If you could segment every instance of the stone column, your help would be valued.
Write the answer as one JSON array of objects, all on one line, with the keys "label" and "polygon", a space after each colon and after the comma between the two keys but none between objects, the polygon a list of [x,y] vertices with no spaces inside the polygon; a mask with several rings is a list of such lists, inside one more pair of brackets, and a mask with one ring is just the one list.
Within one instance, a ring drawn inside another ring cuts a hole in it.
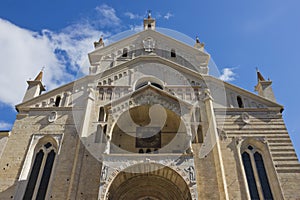
[{"label": "stone column", "polygon": [[92,88],[88,88],[87,91],[87,97],[85,110],[83,118],[83,122],[81,127],[81,137],[88,137],[88,130],[90,121],[90,117],[93,104],[95,100],[94,90]]},{"label": "stone column", "polygon": [[217,129],[217,126],[214,112],[213,107],[213,99],[208,88],[205,91],[205,96],[203,100],[204,100],[207,115],[208,121],[208,130],[207,134],[209,134],[210,135],[211,143],[216,145],[213,149],[216,167],[216,170],[218,179],[221,178],[221,181],[218,181],[224,192],[224,199],[229,200],[229,196],[228,195],[226,179],[221,150]]}]

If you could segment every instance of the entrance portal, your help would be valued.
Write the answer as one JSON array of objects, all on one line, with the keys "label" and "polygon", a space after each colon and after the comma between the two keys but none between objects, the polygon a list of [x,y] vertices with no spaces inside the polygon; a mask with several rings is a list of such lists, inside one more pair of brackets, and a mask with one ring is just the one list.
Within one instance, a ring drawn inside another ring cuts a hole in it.
[{"label": "entrance portal", "polygon": [[128,168],[118,174],[110,186],[108,193],[109,200],[192,200],[191,196],[190,191],[188,186],[184,180],[177,172],[170,168],[162,165],[151,163],[141,163]]}]

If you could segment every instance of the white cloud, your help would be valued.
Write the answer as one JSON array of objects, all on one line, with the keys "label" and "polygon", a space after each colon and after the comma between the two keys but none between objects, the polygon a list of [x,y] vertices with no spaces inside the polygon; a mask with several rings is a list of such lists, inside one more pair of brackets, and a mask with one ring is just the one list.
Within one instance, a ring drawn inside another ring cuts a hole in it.
[{"label": "white cloud", "polygon": [[0,122],[0,130],[10,130],[12,126],[12,124],[1,121]]},{"label": "white cloud", "polygon": [[231,81],[235,80],[235,78],[236,74],[233,72],[234,68],[225,68],[222,70],[222,74],[218,77],[222,80],[225,81]]},{"label": "white cloud", "polygon": [[[89,65],[87,54],[93,50],[93,42],[99,39],[100,35],[109,35],[109,32],[103,33],[90,24],[94,22],[82,22],[68,26],[62,30],[57,32],[49,30],[43,30],[40,32],[35,32],[17,26],[6,20],[0,18],[0,64],[1,68],[0,79],[0,102],[13,106],[21,102],[27,86],[26,80],[33,79],[39,72],[41,68],[45,66],[43,81],[48,91],[58,86],[76,79],[77,74],[87,74]],[[107,23],[114,24],[118,24],[120,19],[116,17],[114,9],[105,5],[96,8],[98,12],[102,13],[101,21]],[[101,26],[106,25],[102,23]]]},{"label": "white cloud", "polygon": [[95,8],[99,15],[99,22],[101,26],[116,26],[120,25],[121,20],[119,19],[121,18],[117,17],[115,9],[105,4],[102,5]]},{"label": "white cloud", "polygon": [[143,16],[129,12],[127,12],[125,13],[123,14],[131,19],[143,19]]},{"label": "white cloud", "polygon": [[164,15],[164,19],[167,19],[168,21],[169,18],[175,16],[169,12],[168,13]]},{"label": "white cloud", "polygon": [[130,30],[136,31],[137,32],[142,31],[144,27],[143,24],[139,24],[141,25],[130,25]]}]

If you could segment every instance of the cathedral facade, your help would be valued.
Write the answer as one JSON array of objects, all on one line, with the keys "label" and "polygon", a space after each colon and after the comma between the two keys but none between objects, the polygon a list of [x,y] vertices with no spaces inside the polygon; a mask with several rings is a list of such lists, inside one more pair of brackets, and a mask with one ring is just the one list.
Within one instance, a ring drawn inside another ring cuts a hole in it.
[{"label": "cathedral facade", "polygon": [[204,49],[204,45],[197,37],[194,47],[156,31],[156,21],[149,15],[144,21],[144,30],[105,47],[103,38],[94,43],[95,50],[88,54],[90,64],[89,75],[45,93],[45,89],[42,83],[43,72],[41,71],[34,80],[27,81],[28,86],[22,103],[15,106],[18,112],[12,131],[0,131],[0,199],[63,199],[136,200],[254,199],[300,199],[300,165],[282,117],[283,106],[276,102],[272,89],[272,81],[264,79],[261,73],[257,71],[257,95],[209,75],[209,66],[210,56]]}]

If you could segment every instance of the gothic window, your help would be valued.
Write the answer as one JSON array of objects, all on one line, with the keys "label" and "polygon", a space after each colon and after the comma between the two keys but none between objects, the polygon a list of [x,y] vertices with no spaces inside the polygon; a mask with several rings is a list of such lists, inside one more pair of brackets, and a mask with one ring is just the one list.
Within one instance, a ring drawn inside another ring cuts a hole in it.
[{"label": "gothic window", "polygon": [[175,49],[171,49],[171,57],[176,57],[176,54]]},{"label": "gothic window", "polygon": [[256,152],[255,154],[254,152],[254,157],[258,174],[262,189],[263,193],[265,199],[273,199],[272,193],[270,187],[267,175],[264,164],[263,159],[260,153]]},{"label": "gothic window", "polygon": [[[265,199],[272,200],[273,198],[268,178],[262,156],[254,147],[249,145],[247,149],[242,153],[242,159],[245,173],[248,185],[248,187],[251,199]],[[258,187],[259,184],[262,187]]]},{"label": "gothic window", "polygon": [[34,162],[28,180],[25,193],[23,197],[24,200],[29,199],[45,199],[53,166],[56,154],[56,150],[52,143],[48,142],[40,147],[37,152],[35,156]]},{"label": "gothic window", "polygon": [[241,97],[239,96],[237,96],[237,101],[239,108],[244,108],[243,102]]},{"label": "gothic window", "polygon": [[125,57],[123,58],[128,57],[128,50],[129,49],[125,48],[124,47],[122,57]]}]

